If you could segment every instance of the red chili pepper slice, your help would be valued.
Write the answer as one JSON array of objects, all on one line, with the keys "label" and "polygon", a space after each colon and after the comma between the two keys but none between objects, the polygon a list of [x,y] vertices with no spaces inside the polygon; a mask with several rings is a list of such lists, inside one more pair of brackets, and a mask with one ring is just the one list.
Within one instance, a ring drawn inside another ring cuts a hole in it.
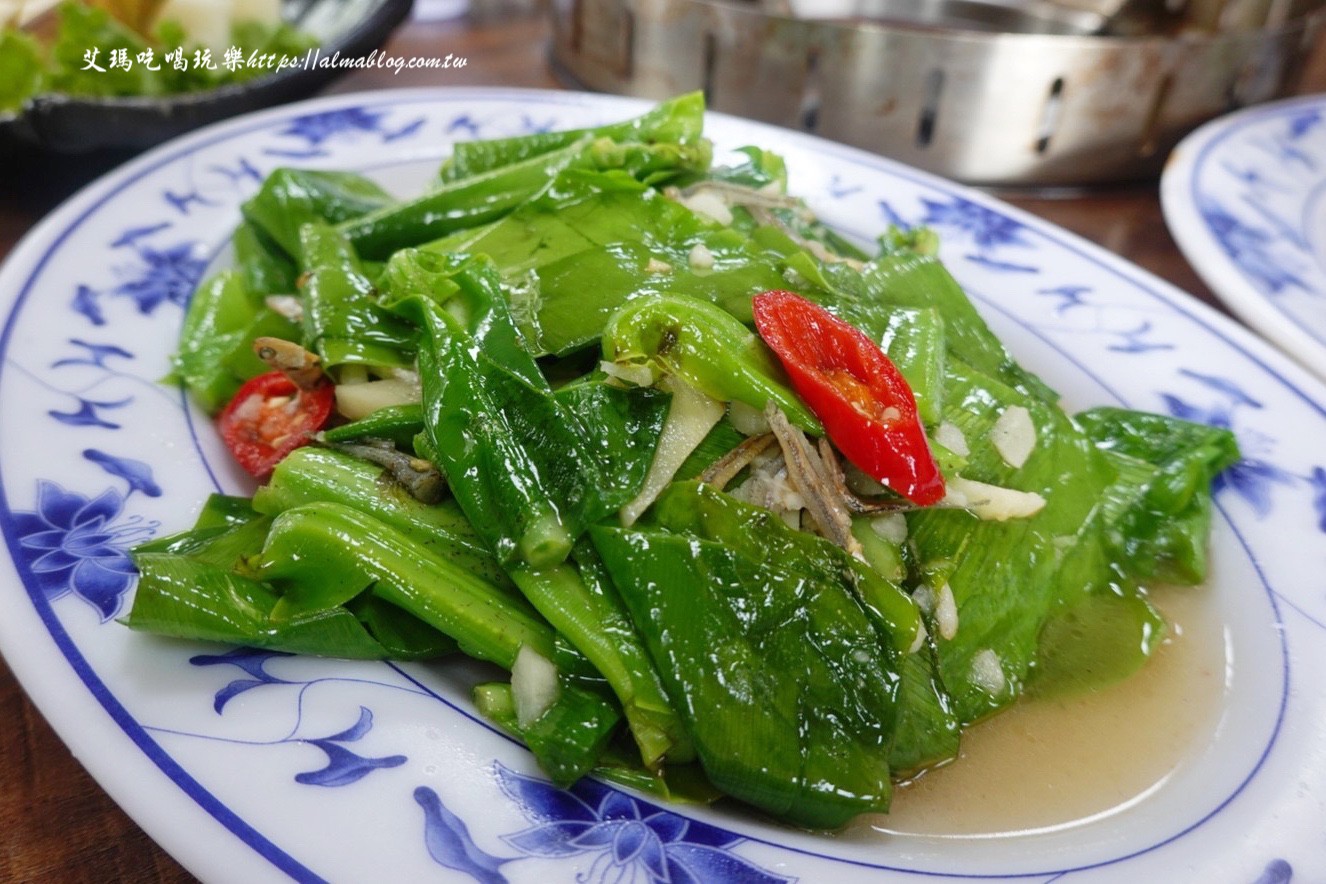
[{"label": "red chili pepper slice", "polygon": [[784,291],[768,291],[753,298],[754,320],[760,336],[779,358],[799,396],[821,421],[828,437],[849,461],[866,473],[918,505],[938,503],[946,489],[917,412],[913,391],[891,360],[864,333],[799,295]]},{"label": "red chili pepper slice", "polygon": [[334,384],[323,383],[310,390],[302,390],[281,372],[273,371],[252,378],[243,385],[218,416],[217,423],[222,439],[240,465],[258,480],[266,479],[280,461],[291,451],[309,442],[311,435],[328,421],[334,402]]}]

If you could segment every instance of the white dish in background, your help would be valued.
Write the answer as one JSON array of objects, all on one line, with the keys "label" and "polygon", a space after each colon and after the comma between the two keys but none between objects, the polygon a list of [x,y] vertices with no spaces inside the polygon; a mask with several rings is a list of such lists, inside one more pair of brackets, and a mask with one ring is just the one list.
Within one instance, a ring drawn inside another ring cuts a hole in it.
[{"label": "white dish in background", "polygon": [[1185,138],[1171,154],[1162,177],[1161,194],[1165,220],[1180,249],[1214,293],[1238,316],[1324,378],[1326,372],[1326,96],[1319,95],[1254,106],[1207,123]]},{"label": "white dish in background", "polygon": [[720,153],[753,142],[786,156],[793,189],[840,230],[867,241],[891,223],[928,224],[942,235],[944,259],[1015,354],[1062,392],[1071,409],[1114,403],[1219,423],[1235,430],[1246,454],[1218,490],[1209,596],[1221,619],[1228,666],[1218,722],[1206,742],[1131,806],[1073,826],[1009,837],[832,836],[794,831],[730,809],[674,806],[586,781],[570,797],[547,786],[527,753],[476,718],[457,667],[374,664],[250,653],[135,634],[114,622],[132,593],[125,549],[144,538],[186,528],[207,492],[248,490],[204,420],[183,405],[179,391],[160,385],[188,294],[199,275],[223,257],[238,203],[281,163],[365,170],[403,194],[418,191],[454,140],[601,123],[639,113],[645,104],[622,98],[510,90],[446,90],[345,95],[274,109],[214,126],[156,149],[79,193],[32,232],[0,273],[0,523],[8,553],[0,567],[0,648],[29,693],[81,761],[152,836],[204,880],[663,881],[676,882],[1018,880],[1037,882],[1180,881],[1258,884],[1326,880],[1326,856],[1320,849],[1326,776],[1319,735],[1325,731],[1326,574],[1326,388],[1241,328],[1152,276],[1061,230],[980,194],[863,152],[716,114],[708,125]]}]

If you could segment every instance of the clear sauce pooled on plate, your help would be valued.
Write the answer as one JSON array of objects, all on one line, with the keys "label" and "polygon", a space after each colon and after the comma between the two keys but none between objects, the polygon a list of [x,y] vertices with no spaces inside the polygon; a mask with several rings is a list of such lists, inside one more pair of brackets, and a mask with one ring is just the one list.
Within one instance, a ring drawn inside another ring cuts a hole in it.
[{"label": "clear sauce pooled on plate", "polygon": [[1137,674],[1107,688],[1083,695],[1023,702],[965,731],[958,760],[924,774],[896,789],[890,814],[862,818],[844,834],[849,838],[863,836],[870,830],[901,835],[989,837],[1069,827],[1122,810],[1162,784],[1174,769],[1210,739],[1218,723],[1226,678],[1225,644],[1219,614],[1203,586],[1157,589],[1150,598],[1169,623],[1169,635]]}]

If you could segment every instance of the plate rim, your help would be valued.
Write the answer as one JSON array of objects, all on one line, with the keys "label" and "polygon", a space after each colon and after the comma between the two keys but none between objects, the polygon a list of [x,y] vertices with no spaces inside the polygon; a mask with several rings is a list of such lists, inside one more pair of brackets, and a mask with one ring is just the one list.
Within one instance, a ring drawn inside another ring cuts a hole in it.
[{"label": "plate rim", "polygon": [[[1223,140],[1237,134],[1240,129],[1305,108],[1326,109],[1326,93],[1316,95],[1298,96],[1246,107],[1204,123],[1179,142],[1167,160],[1160,179],[1161,206],[1165,223],[1184,257],[1218,300],[1252,329],[1322,379],[1326,379],[1326,343],[1301,329],[1291,317],[1277,307],[1250,280],[1242,268],[1220,247],[1200,211],[1194,192],[1202,164]],[[1326,283],[1326,273],[1318,267],[1318,275]]]}]

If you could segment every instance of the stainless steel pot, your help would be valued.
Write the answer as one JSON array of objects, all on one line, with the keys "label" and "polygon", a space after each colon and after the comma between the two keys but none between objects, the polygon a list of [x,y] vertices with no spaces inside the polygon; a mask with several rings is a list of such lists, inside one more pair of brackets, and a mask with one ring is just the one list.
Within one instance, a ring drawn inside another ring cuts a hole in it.
[{"label": "stainless steel pot", "polygon": [[[1198,124],[1239,107],[1292,93],[1326,29],[1326,0],[1222,0],[1188,0],[1188,6],[1153,7],[1088,0],[833,0],[765,3],[737,0],[552,0],[555,61],[580,83],[593,89],[656,98],[703,88],[713,109],[806,130],[969,183],[1002,186],[1073,186],[1154,177],[1174,143]],[[804,18],[807,5],[821,18]]]}]

